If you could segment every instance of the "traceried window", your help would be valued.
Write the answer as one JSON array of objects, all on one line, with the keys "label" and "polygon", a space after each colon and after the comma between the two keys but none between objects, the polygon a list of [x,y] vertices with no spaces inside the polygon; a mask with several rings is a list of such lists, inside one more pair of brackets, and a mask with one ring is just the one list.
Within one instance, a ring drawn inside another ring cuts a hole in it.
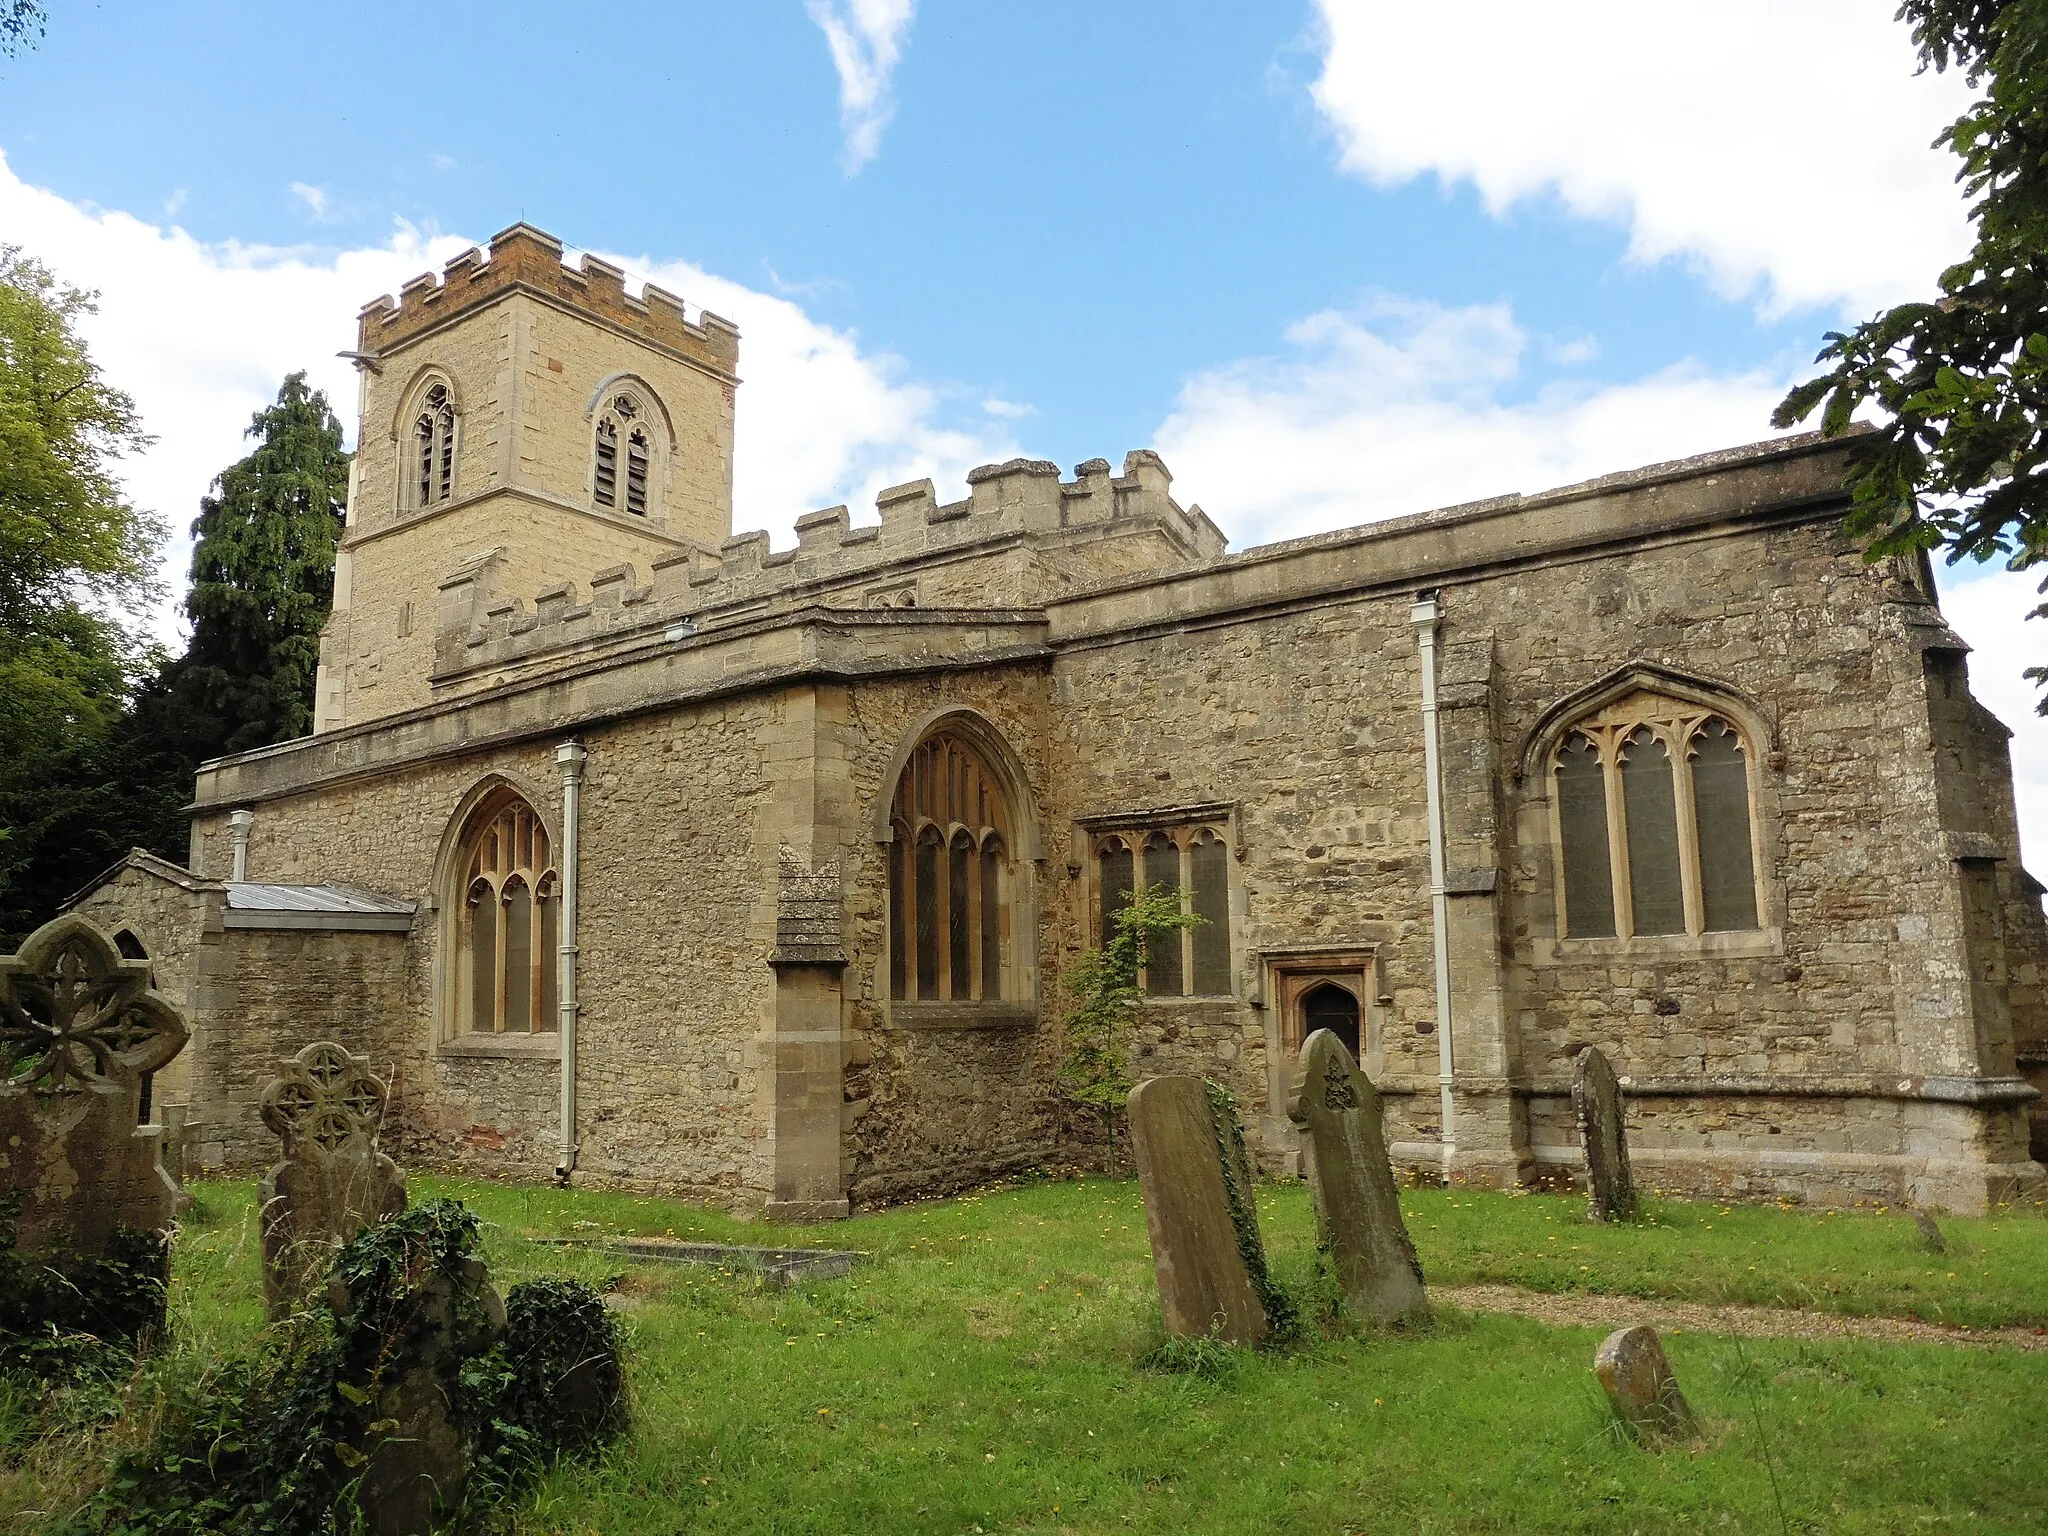
[{"label": "traceried window", "polygon": [[454,495],[456,455],[456,414],[452,396],[447,384],[436,382],[425,391],[413,427],[413,460],[412,493],[415,507],[426,508],[448,501]]},{"label": "traceried window", "polygon": [[559,944],[557,879],[545,826],[524,800],[508,792],[481,806],[465,839],[466,860],[458,962],[454,979],[459,999],[456,1016],[460,1028],[479,1033],[539,1032],[556,1029],[556,968]]},{"label": "traceried window", "polygon": [[1551,764],[1561,875],[1561,934],[1570,938],[1688,935],[1759,929],[1752,748],[1737,725],[1706,707],[1639,691],[1578,723],[1565,736]]},{"label": "traceried window", "polygon": [[656,437],[639,397],[630,391],[613,394],[597,417],[594,442],[592,495],[595,506],[645,517],[649,509],[651,479],[654,471]]},{"label": "traceried window", "polygon": [[1232,991],[1228,907],[1228,849],[1220,830],[1213,826],[1195,825],[1139,831],[1099,833],[1094,840],[1098,896],[1097,940],[1104,945],[1112,938],[1115,915],[1129,904],[1136,884],[1177,893],[1183,910],[1203,919],[1191,929],[1163,936],[1145,957],[1140,980],[1145,993],[1157,997],[1229,995]]},{"label": "traceried window", "polygon": [[964,737],[943,729],[920,743],[903,769],[892,802],[889,852],[891,996],[902,1001],[997,1001],[1014,991],[1013,935],[1011,930],[1012,836],[1004,792],[978,752]]}]

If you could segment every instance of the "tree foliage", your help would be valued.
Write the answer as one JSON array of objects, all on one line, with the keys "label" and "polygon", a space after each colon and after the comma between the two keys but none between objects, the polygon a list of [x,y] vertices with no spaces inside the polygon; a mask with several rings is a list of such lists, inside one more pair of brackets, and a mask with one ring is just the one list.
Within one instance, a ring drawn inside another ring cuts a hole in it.
[{"label": "tree foliage", "polygon": [[[1935,141],[1955,151],[1977,231],[1971,255],[1939,275],[1939,299],[1896,306],[1849,332],[1830,332],[1817,361],[1833,366],[1792,390],[1773,414],[1776,426],[1792,427],[1820,408],[1825,435],[1847,432],[1858,407],[1876,404],[1887,418],[1857,444],[1848,527],[1878,554],[1945,547],[1951,560],[2003,558],[2017,570],[2048,560],[2048,233],[2048,0],[1904,0],[1897,15],[1911,26],[1924,69],[1959,70],[1983,96]],[[2027,676],[2048,681],[2048,669],[2033,668]]]},{"label": "tree foliage", "polygon": [[1204,920],[1182,910],[1178,890],[1140,886],[1111,920],[1111,937],[1103,947],[1084,950],[1068,972],[1066,984],[1076,1003],[1064,1021],[1064,1053],[1057,1075],[1067,1100],[1100,1113],[1107,1148],[1112,1142],[1115,1120],[1134,1086],[1130,1056],[1130,1033],[1142,996],[1139,987],[1140,970],[1151,946]]},{"label": "tree foliage", "polygon": [[25,933],[68,888],[56,889],[77,867],[64,856],[71,843],[64,829],[89,821],[99,807],[107,747],[137,681],[156,661],[133,618],[154,600],[153,560],[163,529],[122,497],[111,468],[120,455],[147,445],[130,398],[103,379],[77,331],[78,320],[93,311],[92,296],[68,287],[16,247],[0,247],[0,939]]},{"label": "tree foliage", "polygon": [[45,8],[39,0],[0,0],[0,56],[12,57],[39,42],[45,34],[47,17]]}]

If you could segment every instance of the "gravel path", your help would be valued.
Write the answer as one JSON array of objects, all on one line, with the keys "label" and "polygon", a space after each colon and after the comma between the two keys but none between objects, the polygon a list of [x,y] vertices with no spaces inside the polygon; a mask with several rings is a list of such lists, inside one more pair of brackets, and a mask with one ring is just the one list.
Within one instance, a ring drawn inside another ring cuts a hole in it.
[{"label": "gravel path", "polygon": [[1666,1332],[1684,1331],[1753,1337],[1847,1338],[1886,1343],[1936,1343],[1967,1347],[2048,1352],[2048,1330],[2028,1328],[1966,1328],[1898,1318],[1851,1317],[1812,1311],[1741,1305],[1716,1305],[1581,1293],[1554,1294],[1496,1285],[1431,1286],[1431,1295],[1449,1304],[1471,1310],[1506,1312],[1557,1326],[1616,1328],[1646,1323]]}]

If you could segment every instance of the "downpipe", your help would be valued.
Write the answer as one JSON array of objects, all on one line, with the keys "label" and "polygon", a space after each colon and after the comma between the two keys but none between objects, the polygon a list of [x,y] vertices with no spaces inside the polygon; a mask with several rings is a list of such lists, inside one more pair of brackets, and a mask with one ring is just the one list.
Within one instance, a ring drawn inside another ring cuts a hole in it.
[{"label": "downpipe", "polygon": [[560,1149],[555,1175],[558,1184],[566,1187],[576,1166],[579,1148],[577,1137],[578,994],[578,879],[580,828],[580,791],[587,750],[574,738],[558,746],[557,761],[562,777],[562,844],[559,862],[560,888],[558,969],[560,1054]]},{"label": "downpipe", "polygon": [[1445,861],[1445,836],[1440,779],[1440,749],[1437,698],[1437,635],[1442,615],[1440,594],[1433,590],[1420,593],[1410,610],[1410,621],[1418,637],[1420,663],[1430,865],[1430,883],[1438,1044],[1442,1166],[1445,1182],[1450,1183],[1455,1147],[1453,1087],[1455,1066],[1449,954],[1447,940],[1448,916]]}]

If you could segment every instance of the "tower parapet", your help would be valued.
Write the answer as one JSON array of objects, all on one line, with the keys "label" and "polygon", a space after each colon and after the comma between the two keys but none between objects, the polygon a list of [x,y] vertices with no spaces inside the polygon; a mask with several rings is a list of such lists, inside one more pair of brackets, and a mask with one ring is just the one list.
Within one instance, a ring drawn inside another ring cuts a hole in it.
[{"label": "tower parapet", "polygon": [[737,372],[739,332],[733,323],[709,311],[700,311],[696,322],[689,321],[683,300],[648,282],[637,295],[627,292],[623,270],[587,253],[575,269],[564,264],[562,242],[523,222],[493,236],[487,252],[474,246],[446,263],[440,276],[425,272],[402,285],[396,302],[384,295],[364,307],[359,314],[359,351],[373,357],[510,290],[520,288],[572,307],[729,378]]}]

